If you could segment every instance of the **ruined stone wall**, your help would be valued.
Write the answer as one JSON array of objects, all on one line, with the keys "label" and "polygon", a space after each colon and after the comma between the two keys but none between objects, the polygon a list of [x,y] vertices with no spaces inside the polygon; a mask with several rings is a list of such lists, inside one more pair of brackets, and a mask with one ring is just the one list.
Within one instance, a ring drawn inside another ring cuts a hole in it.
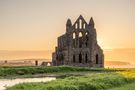
[{"label": "ruined stone wall", "polygon": [[53,66],[54,65],[68,65],[77,66],[94,67],[103,67],[104,65],[104,57],[102,49],[101,49],[97,43],[97,38],[96,31],[94,27],[94,22],[92,18],[91,17],[90,21],[88,25],[87,23],[81,15],[80,15],[78,19],[77,19],[73,25],[72,24],[70,19],[67,20],[66,29],[66,33],[58,38],[58,47],[55,48],[55,52],[52,55]]}]

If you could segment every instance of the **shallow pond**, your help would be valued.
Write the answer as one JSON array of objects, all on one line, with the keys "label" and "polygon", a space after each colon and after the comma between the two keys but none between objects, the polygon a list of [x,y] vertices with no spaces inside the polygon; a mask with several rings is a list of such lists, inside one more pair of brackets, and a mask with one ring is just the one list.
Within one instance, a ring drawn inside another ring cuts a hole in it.
[{"label": "shallow pond", "polygon": [[5,90],[7,86],[8,87],[13,86],[20,83],[31,82],[45,82],[57,79],[54,77],[43,77],[41,78],[27,78],[13,79],[0,79],[0,90]]}]

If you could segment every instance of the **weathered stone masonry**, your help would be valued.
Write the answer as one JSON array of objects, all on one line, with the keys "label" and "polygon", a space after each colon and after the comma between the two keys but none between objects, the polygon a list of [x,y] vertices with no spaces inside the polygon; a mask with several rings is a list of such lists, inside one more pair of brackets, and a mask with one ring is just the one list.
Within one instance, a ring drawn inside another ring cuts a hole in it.
[{"label": "weathered stone masonry", "polygon": [[54,66],[65,65],[76,66],[93,67],[104,67],[104,58],[103,51],[97,43],[97,38],[96,29],[94,27],[94,22],[92,18],[90,20],[88,24],[87,23],[81,15],[80,15],[78,19],[76,20],[74,24],[72,24],[70,19],[67,20],[66,27],[66,33],[58,38],[58,45],[55,49],[55,51],[52,55],[52,62]]}]

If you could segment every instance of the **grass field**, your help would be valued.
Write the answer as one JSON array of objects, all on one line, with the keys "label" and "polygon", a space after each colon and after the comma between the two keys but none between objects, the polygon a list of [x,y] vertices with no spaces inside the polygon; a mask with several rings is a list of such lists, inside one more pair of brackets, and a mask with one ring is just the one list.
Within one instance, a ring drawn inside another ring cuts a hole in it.
[{"label": "grass field", "polygon": [[39,76],[42,75],[40,76],[52,75],[56,76],[59,75],[57,76],[61,75],[59,76],[63,75],[67,75],[67,73],[70,74],[77,74],[75,75],[79,74],[80,75],[86,72],[86,73],[91,72],[98,72],[96,71],[101,72],[111,72],[115,70],[107,69],[95,69],[85,68],[77,67],[61,66],[57,67],[53,66],[47,67],[40,66],[36,67],[32,66],[34,67],[1,67],[0,70],[0,78],[13,78],[24,77],[28,77],[37,76],[35,75]]},{"label": "grass field", "polygon": [[108,90],[135,90],[135,83],[130,83],[132,84],[129,84],[122,86],[110,89]]},{"label": "grass field", "polygon": [[[17,76],[31,75],[46,74],[50,75],[53,74],[61,76],[63,75],[67,75],[68,76],[61,77],[54,81],[52,81],[45,83],[42,82],[38,83],[28,83],[18,84],[12,87],[7,88],[6,90],[134,90],[135,80],[135,69],[94,69],[77,67],[61,66],[59,67],[15,67],[17,68],[9,67],[4,67],[0,69],[0,77],[3,78],[10,76],[10,77]],[[69,77],[68,74],[71,74]]]}]

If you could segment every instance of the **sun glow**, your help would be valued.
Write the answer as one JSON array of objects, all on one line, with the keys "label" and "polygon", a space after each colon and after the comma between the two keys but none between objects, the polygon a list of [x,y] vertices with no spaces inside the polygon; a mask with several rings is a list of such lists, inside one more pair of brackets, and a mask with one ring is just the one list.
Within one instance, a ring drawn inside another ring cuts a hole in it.
[{"label": "sun glow", "polygon": [[[102,0],[104,1],[98,0],[86,0],[85,2],[82,0],[78,0],[77,2],[74,0],[67,1],[65,0],[55,1],[54,0],[52,4],[52,0],[37,0],[39,1],[33,0],[24,0],[26,1],[20,0],[0,0],[0,13],[1,11],[0,20],[0,50],[7,50],[6,54],[5,51],[0,51],[0,60],[3,59],[15,59],[15,57],[20,58],[24,58],[23,54],[19,52],[15,54],[14,51],[33,51],[31,55],[27,54],[25,58],[39,57],[40,58],[50,58],[51,60],[51,55],[54,50],[55,46],[57,46],[57,42],[56,38],[61,35],[66,31],[65,25],[68,18],[71,17],[72,23],[74,23],[78,15],[82,14],[87,21],[88,24],[88,22],[91,16],[92,16],[95,22],[95,26],[97,33],[98,44],[100,45],[103,50],[104,48],[105,60],[108,61],[127,61],[131,63],[134,63],[135,53],[135,34],[134,36],[135,30],[135,24],[134,26],[135,20],[135,1],[133,0],[120,0],[116,2],[117,1],[111,0]],[[35,51],[39,53],[37,54],[36,52],[36,55],[34,51]],[[44,52],[38,52],[39,51],[46,51]],[[11,51],[10,53],[8,52]],[[47,51],[48,53],[45,52]]]}]

